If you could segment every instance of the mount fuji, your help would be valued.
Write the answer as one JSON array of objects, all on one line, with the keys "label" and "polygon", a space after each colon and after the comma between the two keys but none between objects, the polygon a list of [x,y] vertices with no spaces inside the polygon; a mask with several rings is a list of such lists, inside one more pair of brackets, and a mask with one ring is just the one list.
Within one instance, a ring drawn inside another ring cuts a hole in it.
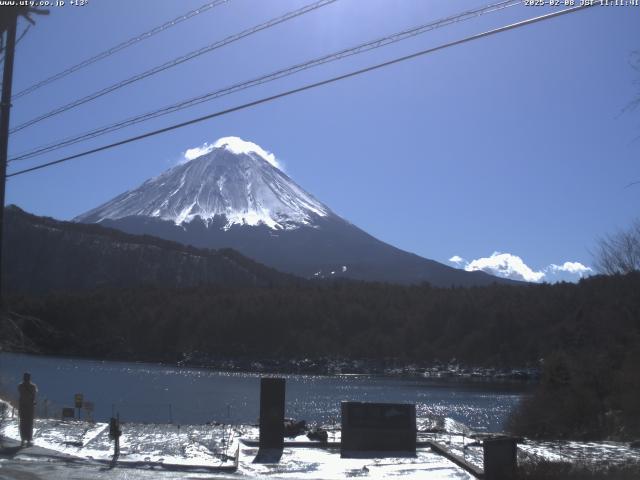
[{"label": "mount fuji", "polygon": [[147,234],[197,247],[212,248],[232,248],[253,259],[282,271],[306,278],[323,277],[344,277],[353,279],[383,281],[406,284],[428,282],[436,286],[466,286],[510,282],[479,271],[467,272],[406,252],[380,241],[340,217],[298,185],[281,170],[274,156],[257,145],[235,137],[225,137],[212,144],[185,152],[187,161],[87,212],[76,217],[75,222],[96,223],[134,234]]}]

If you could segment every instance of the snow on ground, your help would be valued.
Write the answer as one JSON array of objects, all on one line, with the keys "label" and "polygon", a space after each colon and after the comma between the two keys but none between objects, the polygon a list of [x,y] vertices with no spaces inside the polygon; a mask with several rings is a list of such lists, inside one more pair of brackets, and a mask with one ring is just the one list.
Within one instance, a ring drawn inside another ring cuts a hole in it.
[{"label": "snow on ground", "polygon": [[629,447],[627,443],[617,442],[586,442],[564,441],[536,441],[526,440],[519,445],[520,452],[524,453],[523,457],[534,455],[550,461],[591,464],[622,465],[632,463],[640,463],[640,449]]},{"label": "snow on ground", "polygon": [[[161,465],[165,468],[195,466],[215,467],[225,465],[233,465],[235,454],[238,448],[239,462],[238,475],[250,477],[342,479],[348,477],[380,478],[401,476],[408,479],[423,478],[428,473],[430,479],[472,479],[473,477],[443,457],[426,448],[420,449],[415,457],[397,458],[364,458],[344,459],[340,457],[339,449],[285,447],[280,458],[274,463],[261,463],[256,460],[258,448],[241,442],[239,438],[258,439],[258,428],[251,426],[200,425],[187,426],[127,423],[122,425],[121,451],[118,463],[119,467],[140,462],[150,465]],[[76,420],[66,421],[47,419],[35,419],[34,445],[62,454],[88,460],[110,461],[113,451],[113,445],[108,436],[108,423],[90,423]],[[10,439],[19,440],[17,418],[6,421],[0,433]],[[330,441],[340,441],[339,431],[334,430],[329,437]],[[309,441],[304,435],[287,441]]]},{"label": "snow on ground", "polygon": [[[187,426],[147,424],[123,424],[120,442],[120,462],[142,462],[188,466],[200,465],[209,466],[232,465],[235,452],[238,447],[239,436],[243,433],[243,429],[220,425],[203,425]],[[88,459],[110,461],[113,454],[113,441],[109,439],[109,427],[107,423],[91,423],[75,420],[36,419],[34,427],[34,445],[65,454]],[[9,420],[0,433],[7,438],[20,440],[17,419]]]},{"label": "snow on ground", "polygon": [[384,458],[341,458],[338,450],[303,448],[285,448],[282,453],[282,457],[279,463],[254,463],[252,459],[256,457],[259,448],[243,446],[241,452],[239,471],[244,475],[252,477],[303,478],[343,479],[351,477],[382,478],[401,476],[406,479],[471,479],[475,478],[443,457],[432,452],[428,449],[420,449],[415,457],[401,458],[394,457]]},{"label": "snow on ground", "polygon": [[[285,447],[280,457],[271,463],[258,460],[258,448],[249,441],[258,439],[258,429],[254,426],[146,424],[124,423],[122,427],[121,447],[118,468],[155,469],[178,471],[182,468],[233,466],[237,451],[239,460],[236,476],[256,478],[267,477],[273,478],[334,479],[351,477],[384,478],[390,477],[442,479],[473,479],[471,475],[427,447],[419,449],[415,457],[363,458],[340,458],[340,449]],[[108,424],[87,422],[78,420],[35,419],[34,447],[47,452],[47,462],[68,462],[69,458],[82,460],[87,471],[82,474],[82,478],[103,478],[101,473],[113,455],[113,444],[108,435]],[[593,463],[622,464],[640,461],[640,452],[623,443],[605,442],[537,442],[526,440],[519,447],[520,462],[538,457],[553,461]],[[418,441],[435,441],[479,468],[483,467],[483,452],[481,443],[475,434],[463,425],[450,419],[422,418],[418,420]],[[13,457],[0,458],[0,479],[15,477],[5,476],[12,468],[35,472],[38,479],[38,457],[29,454],[32,449],[28,448]],[[16,417],[5,419],[0,428],[0,436],[19,441],[18,424]],[[340,442],[340,433],[338,425],[329,427],[329,442]],[[313,443],[302,435],[288,441]],[[60,465],[59,478],[66,478]]]}]

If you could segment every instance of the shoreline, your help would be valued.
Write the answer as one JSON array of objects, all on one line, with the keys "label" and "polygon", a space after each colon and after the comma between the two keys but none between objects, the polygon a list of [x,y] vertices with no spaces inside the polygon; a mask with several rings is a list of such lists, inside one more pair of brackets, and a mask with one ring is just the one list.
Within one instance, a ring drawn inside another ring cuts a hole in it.
[{"label": "shoreline", "polygon": [[101,362],[146,364],[166,367],[199,369],[224,373],[236,373],[278,375],[307,375],[332,377],[339,376],[366,376],[400,378],[420,378],[438,380],[457,380],[485,382],[496,382],[534,384],[540,379],[540,369],[531,367],[516,367],[512,368],[500,367],[470,366],[450,361],[446,363],[441,362],[425,363],[408,362],[404,363],[396,359],[377,360],[373,359],[337,359],[333,358],[303,359],[272,359],[239,357],[235,358],[224,358],[211,356],[207,354],[184,354],[182,360],[174,361],[132,358],[105,358],[68,354],[14,351],[2,348],[0,354],[23,355]]}]

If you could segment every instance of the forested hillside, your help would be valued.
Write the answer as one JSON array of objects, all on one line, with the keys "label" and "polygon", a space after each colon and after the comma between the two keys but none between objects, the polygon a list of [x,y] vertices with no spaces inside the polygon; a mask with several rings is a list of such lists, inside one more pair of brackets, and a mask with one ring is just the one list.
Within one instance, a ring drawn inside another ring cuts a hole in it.
[{"label": "forested hillside", "polygon": [[16,292],[43,293],[51,291],[91,289],[101,287],[134,287],[144,285],[168,287],[183,287],[220,284],[244,287],[278,285],[282,286],[302,281],[295,277],[281,273],[251,260],[230,249],[213,250],[196,248],[144,235],[132,235],[97,225],[80,224],[31,215],[14,206],[8,206],[5,213],[3,260],[3,286],[6,290]]},{"label": "forested hillside", "polygon": [[[546,355],[559,349],[570,350],[616,351],[621,355],[640,342],[640,274],[626,276],[595,277],[573,284],[507,286],[443,289],[426,285],[413,287],[351,282],[302,286],[245,289],[216,287],[177,289],[148,288],[95,290],[91,292],[12,297],[9,302],[14,310],[40,318],[61,331],[69,332],[69,343],[55,348],[56,352],[126,356],[173,360],[183,352],[195,350],[225,355],[278,356],[320,356],[335,355],[360,358],[396,357],[408,360],[446,361],[454,357],[463,362],[481,365],[513,365],[536,364]],[[42,345],[47,352],[54,346]]]}]

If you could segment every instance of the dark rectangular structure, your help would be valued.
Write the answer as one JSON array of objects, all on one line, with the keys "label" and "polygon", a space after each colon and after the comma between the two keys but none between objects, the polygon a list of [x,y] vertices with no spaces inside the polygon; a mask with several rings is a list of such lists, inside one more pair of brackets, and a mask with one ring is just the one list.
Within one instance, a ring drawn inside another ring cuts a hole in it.
[{"label": "dark rectangular structure", "polygon": [[402,452],[415,454],[416,448],[416,416],[414,404],[401,404],[350,402],[342,402],[341,456],[349,456],[349,452]]},{"label": "dark rectangular structure", "polygon": [[285,379],[281,378],[261,378],[260,403],[259,442],[259,448],[276,449],[282,449],[284,442],[284,425],[285,403]]},{"label": "dark rectangular structure", "polygon": [[75,418],[75,412],[74,408],[69,407],[65,407],[63,408],[62,409],[62,420]]},{"label": "dark rectangular structure", "polygon": [[497,438],[488,438],[483,441],[484,466],[485,480],[508,480],[513,479],[516,473],[517,465],[517,439],[509,437],[501,437]]}]

